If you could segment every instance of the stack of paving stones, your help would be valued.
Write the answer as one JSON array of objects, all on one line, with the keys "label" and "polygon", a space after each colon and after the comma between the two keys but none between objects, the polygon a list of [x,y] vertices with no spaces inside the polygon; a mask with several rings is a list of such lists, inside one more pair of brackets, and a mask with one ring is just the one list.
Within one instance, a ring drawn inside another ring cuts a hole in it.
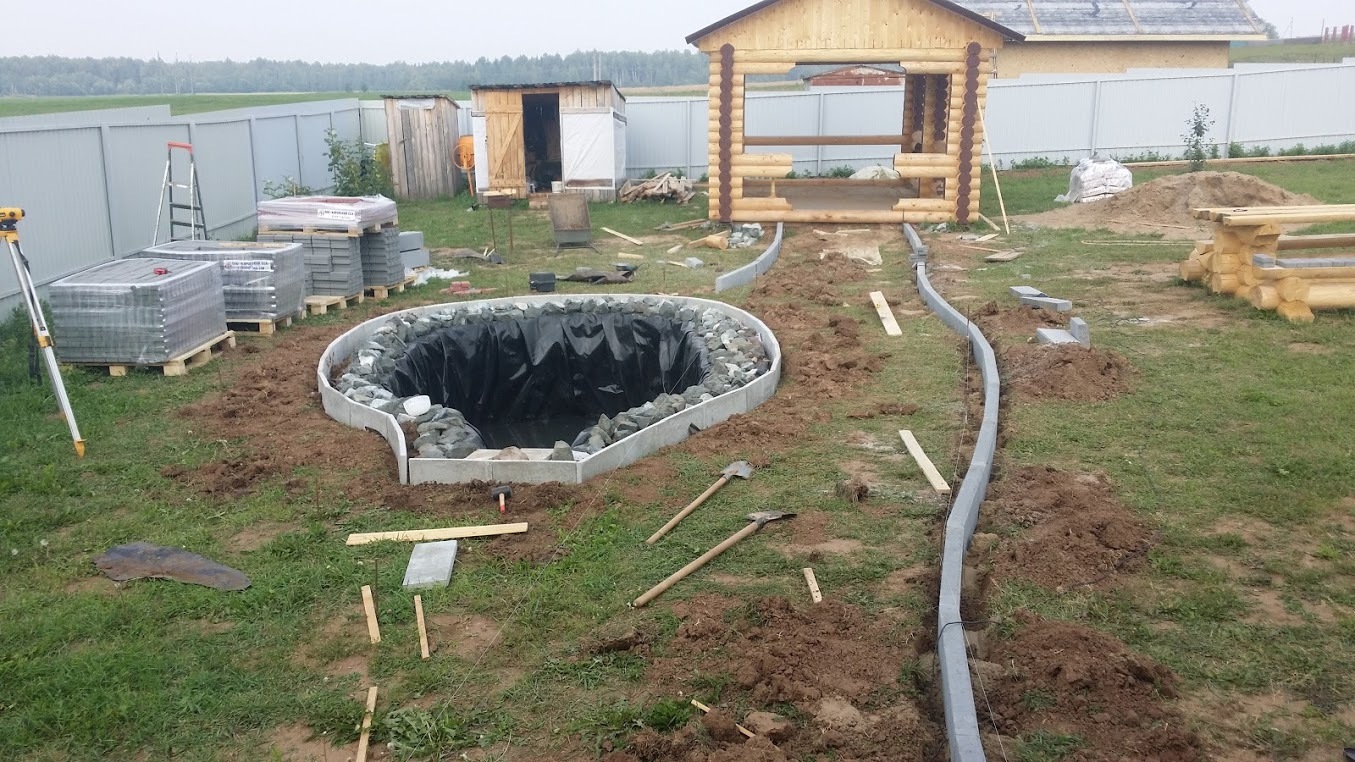
[{"label": "stack of paving stones", "polygon": [[261,243],[195,240],[171,242],[153,247],[137,255],[143,257],[219,263],[221,267],[226,315],[228,321],[278,320],[295,314],[303,309],[306,292],[306,270],[302,245],[293,243]]},{"label": "stack of paving stones", "polygon": [[307,294],[320,296],[352,297],[360,294],[364,288],[361,246],[362,238],[333,233],[269,232],[258,235],[259,242],[297,243],[303,247]]},{"label": "stack of paving stones", "polygon": [[400,232],[398,227],[392,225],[381,228],[378,232],[366,232],[361,239],[361,263],[363,280],[366,287],[385,287],[399,284],[405,279],[405,269],[400,250]]},{"label": "stack of paving stones", "polygon": [[221,266],[216,263],[150,258],[132,258],[103,263],[49,285],[49,298],[58,356],[64,362],[131,365],[165,363],[226,334],[226,321]]},{"label": "stack of paving stones", "polygon": [[425,246],[424,233],[417,231],[402,231],[399,235],[399,248],[404,270],[409,271],[422,267],[428,267],[431,263],[431,254]]},{"label": "stack of paving stones", "polygon": [[[518,303],[492,308],[487,306],[452,308],[424,316],[396,315],[378,329],[369,342],[355,353],[335,388],[351,400],[395,416],[399,424],[414,424],[418,436],[413,445],[419,458],[464,458],[485,447],[480,435],[459,411],[434,404],[426,411],[410,398],[398,398],[388,389],[390,376],[410,345],[425,336],[446,327],[497,321],[531,320],[541,316],[580,312],[588,313],[623,312],[644,315],[657,315],[680,322],[683,331],[700,337],[711,370],[700,384],[691,386],[681,394],[666,394],[612,418],[602,415],[597,425],[581,431],[570,449],[585,454],[595,453],[676,413],[746,385],[770,370],[770,360],[757,331],[716,310],[687,307],[654,296],[629,301],[606,298],[573,298],[541,305]],[[410,409],[421,412],[411,416]]]}]

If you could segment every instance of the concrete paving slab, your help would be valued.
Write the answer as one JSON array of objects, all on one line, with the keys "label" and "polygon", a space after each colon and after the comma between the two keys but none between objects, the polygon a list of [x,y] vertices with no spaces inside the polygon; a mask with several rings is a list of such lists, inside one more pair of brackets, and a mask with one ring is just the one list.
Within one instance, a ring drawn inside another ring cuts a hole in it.
[{"label": "concrete paving slab", "polygon": [[418,543],[413,549],[403,583],[403,588],[407,590],[420,590],[447,586],[450,581],[458,549],[458,540],[449,540],[440,542]]}]

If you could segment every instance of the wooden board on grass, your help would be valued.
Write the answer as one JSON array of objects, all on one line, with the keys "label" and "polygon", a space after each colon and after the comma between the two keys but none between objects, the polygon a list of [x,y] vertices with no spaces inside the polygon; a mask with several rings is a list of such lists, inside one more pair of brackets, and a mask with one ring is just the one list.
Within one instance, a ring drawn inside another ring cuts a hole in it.
[{"label": "wooden board on grass", "polygon": [[877,291],[870,294],[871,299],[881,320],[887,335],[892,336],[902,336],[902,331],[889,305],[882,292]]},{"label": "wooden board on grass", "polygon": [[952,490],[948,483],[944,479],[921,447],[919,442],[910,430],[900,430],[900,435],[907,449],[914,459],[933,488],[940,494],[950,494]]},{"label": "wooden board on grass", "polygon": [[492,536],[521,533],[528,531],[528,523],[520,523],[469,527],[465,527],[358,534],[351,534],[347,539],[347,546],[354,546],[383,541],[412,542],[426,542]]}]

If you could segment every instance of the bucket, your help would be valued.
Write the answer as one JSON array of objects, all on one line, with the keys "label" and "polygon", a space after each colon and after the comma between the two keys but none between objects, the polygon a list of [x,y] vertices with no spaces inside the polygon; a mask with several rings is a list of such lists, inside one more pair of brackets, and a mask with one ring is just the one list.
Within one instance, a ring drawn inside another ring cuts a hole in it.
[{"label": "bucket", "polygon": [[553,181],[551,185],[552,189],[552,193],[560,194],[564,191],[564,183],[561,181]]}]

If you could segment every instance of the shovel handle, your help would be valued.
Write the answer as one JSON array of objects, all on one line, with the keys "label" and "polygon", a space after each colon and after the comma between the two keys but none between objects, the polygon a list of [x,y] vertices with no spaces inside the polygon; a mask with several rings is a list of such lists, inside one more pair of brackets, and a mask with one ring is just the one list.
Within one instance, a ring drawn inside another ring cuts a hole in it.
[{"label": "shovel handle", "polygon": [[749,523],[746,527],[713,548],[637,598],[631,605],[635,608],[640,608],[646,605],[681,580],[696,571],[727,550],[760,529],[761,525],[757,523]]},{"label": "shovel handle", "polygon": [[724,475],[685,508],[671,519],[661,528],[646,540],[646,544],[653,545],[729,482],[730,477]]}]

